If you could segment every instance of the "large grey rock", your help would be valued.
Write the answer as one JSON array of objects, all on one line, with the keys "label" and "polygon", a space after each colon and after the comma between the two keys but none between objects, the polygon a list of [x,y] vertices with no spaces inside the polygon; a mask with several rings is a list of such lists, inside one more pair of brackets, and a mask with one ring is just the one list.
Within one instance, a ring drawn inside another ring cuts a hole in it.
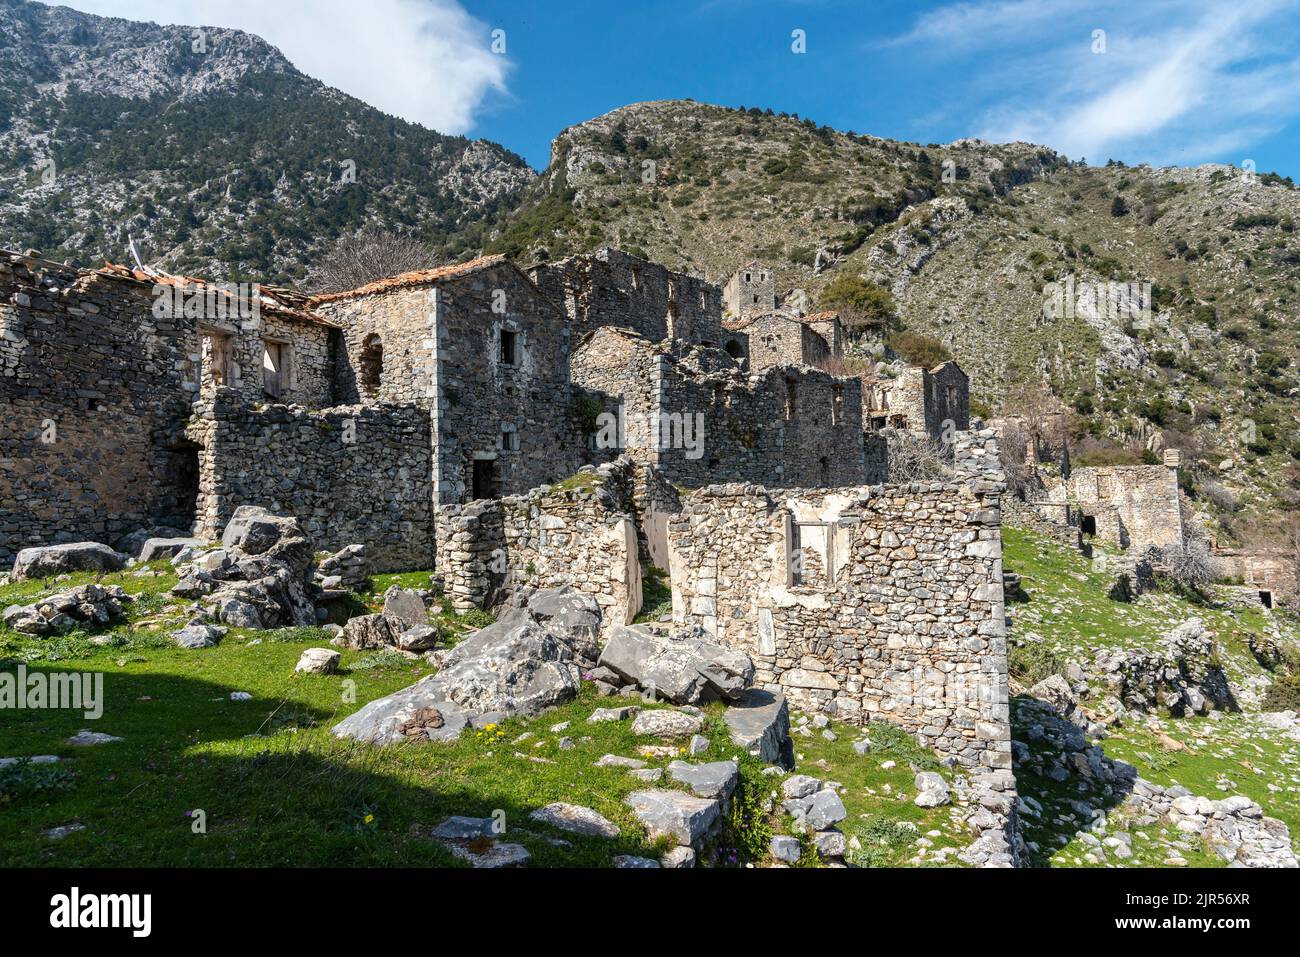
[{"label": "large grey rock", "polygon": [[679,791],[648,790],[632,792],[625,799],[652,839],[666,834],[682,846],[692,846],[706,837],[719,819],[721,808],[717,800],[697,797]]},{"label": "large grey rock", "polygon": [[191,650],[214,647],[226,633],[226,629],[215,625],[199,623],[189,625],[171,633],[170,637],[178,647]]},{"label": "large grey rock", "polygon": [[602,815],[590,808],[562,802],[557,802],[532,811],[529,815],[530,819],[576,834],[612,838],[619,834],[619,828]]},{"label": "large grey rock", "polygon": [[686,632],[667,639],[640,626],[626,626],[613,629],[600,656],[598,664],[676,704],[696,703],[715,699],[736,700],[743,694],[754,674],[753,664],[747,656],[699,637],[700,633]]},{"label": "large grey rock", "polygon": [[785,835],[773,835],[769,843],[769,850],[773,857],[781,861],[792,864],[798,863],[802,854],[801,842],[796,837]]},{"label": "large grey rock", "polygon": [[567,587],[559,589],[538,591],[527,600],[526,610],[534,621],[550,630],[567,638],[578,658],[585,662],[594,663],[600,654],[600,635],[601,617],[600,606],[591,596]]},{"label": "large grey rock", "polygon": [[332,674],[337,671],[341,656],[338,652],[328,648],[310,648],[304,650],[294,670],[298,673]]},{"label": "large grey rock", "polygon": [[693,735],[702,728],[702,720],[699,716],[688,714],[670,709],[658,709],[639,712],[633,722],[631,728],[632,734],[654,736],[664,738],[678,738]]},{"label": "large grey rock", "polygon": [[159,559],[172,559],[183,550],[187,548],[196,549],[201,548],[204,543],[201,539],[187,537],[175,538],[164,538],[159,537],[148,539],[144,544],[139,555],[140,562],[146,563]]},{"label": "large grey rock", "polygon": [[824,831],[847,817],[847,811],[841,799],[833,790],[823,789],[807,797],[792,801],[787,801],[784,806],[792,815],[798,823],[806,824],[813,831]]},{"label": "large grey rock", "polygon": [[782,793],[785,799],[790,800],[802,799],[811,795],[822,789],[823,781],[807,775],[797,774],[791,776],[782,782]]},{"label": "large grey rock", "polygon": [[619,869],[658,869],[662,866],[658,861],[648,858],[630,855],[619,855],[614,858],[613,863],[614,868]]},{"label": "large grey rock", "polygon": [[25,548],[18,552],[10,579],[15,582],[31,579],[52,577],[63,574],[82,571],[111,572],[120,570],[125,566],[126,558],[106,545],[94,541]]},{"label": "large grey rock", "polygon": [[[401,739],[396,727],[421,708],[451,709],[463,719],[473,722],[521,715],[529,717],[576,697],[580,687],[579,650],[585,638],[560,633],[561,614],[549,614],[543,626],[527,607],[507,608],[496,622],[482,629],[442,654],[442,670],[407,689],[370,704],[334,728],[334,734],[382,743]],[[347,644],[350,628],[357,631],[378,631],[386,626],[353,618],[335,643]],[[532,595],[530,601],[550,601],[550,591]]]},{"label": "large grey rock", "polygon": [[404,627],[400,621],[385,613],[358,616],[350,619],[345,623],[342,633],[334,642],[337,646],[359,650],[368,650],[399,647]]},{"label": "large grey rock", "polygon": [[333,727],[332,732],[336,737],[353,739],[376,744],[386,744],[404,741],[453,741],[469,723],[468,717],[456,704],[446,699],[443,687],[431,687],[427,678],[410,687],[371,702]]},{"label": "large grey rock", "polygon": [[793,767],[793,747],[791,742],[788,706],[782,693],[752,688],[740,701],[725,710],[724,719],[730,730],[733,743],[764,761],[789,768]]},{"label": "large grey rock", "polygon": [[398,639],[398,646],[401,650],[413,652],[421,652],[434,649],[440,641],[440,633],[437,628],[431,625],[417,625],[404,630]]},{"label": "large grey rock", "polygon": [[400,622],[407,627],[428,624],[428,611],[422,598],[415,591],[392,586],[385,592],[384,599],[383,614]]},{"label": "large grey rock", "polygon": [[678,760],[670,763],[667,769],[669,776],[674,780],[685,785],[697,796],[718,799],[724,802],[729,801],[739,781],[739,769],[737,761],[724,761],[701,764],[694,764]]},{"label": "large grey rock", "polygon": [[1063,716],[1069,716],[1074,710],[1077,704],[1077,699],[1067,681],[1059,675],[1053,674],[1040,681],[1029,689],[1029,695],[1045,702]]},{"label": "large grey rock", "polygon": [[160,525],[136,530],[116,540],[113,544],[114,549],[125,556],[139,557],[144,546],[151,539],[183,539],[188,537],[189,533],[185,530],[169,526]]}]

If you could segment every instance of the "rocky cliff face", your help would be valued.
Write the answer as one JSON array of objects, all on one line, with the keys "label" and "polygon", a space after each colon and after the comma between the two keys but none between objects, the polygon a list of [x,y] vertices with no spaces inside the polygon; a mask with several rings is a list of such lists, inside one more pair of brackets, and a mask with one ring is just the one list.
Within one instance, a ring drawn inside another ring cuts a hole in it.
[{"label": "rocky cliff face", "polygon": [[233,30],[138,23],[17,0],[0,0],[0,207],[0,243],[86,264],[125,259],[129,234],[146,258],[171,270],[222,278],[243,277],[302,283],[308,267],[338,238],[369,224],[406,229],[451,255],[463,248],[479,222],[501,210],[534,175],[520,158],[493,143],[446,136],[391,117],[300,73],[279,51],[257,37]]}]

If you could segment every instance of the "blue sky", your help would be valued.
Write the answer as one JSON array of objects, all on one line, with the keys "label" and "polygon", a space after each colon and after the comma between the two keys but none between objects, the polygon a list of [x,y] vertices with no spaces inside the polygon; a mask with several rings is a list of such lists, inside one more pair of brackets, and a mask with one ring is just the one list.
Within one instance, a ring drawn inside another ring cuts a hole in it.
[{"label": "blue sky", "polygon": [[[280,47],[302,70],[386,110],[441,130],[498,140],[541,168],[558,130],[630,102],[671,97],[789,111],[843,129],[929,143],[966,136],[1045,143],[1075,158],[1169,165],[1224,162],[1300,177],[1300,0],[858,0],[664,0],[660,2],[552,0],[66,0],[77,9],[138,19],[231,26],[258,33]],[[492,51],[493,31],[504,31],[504,54]],[[793,52],[795,30],[804,31],[806,53]]]}]

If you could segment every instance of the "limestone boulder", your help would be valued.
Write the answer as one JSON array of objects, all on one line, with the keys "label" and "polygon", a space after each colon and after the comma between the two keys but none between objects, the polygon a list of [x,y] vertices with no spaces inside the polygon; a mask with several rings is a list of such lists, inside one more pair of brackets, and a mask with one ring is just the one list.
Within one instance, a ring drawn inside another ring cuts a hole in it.
[{"label": "limestone boulder", "polygon": [[170,637],[177,646],[184,649],[192,650],[213,647],[217,645],[226,632],[226,628],[204,623],[195,623],[187,626],[171,633]]},{"label": "limestone boulder", "polygon": [[428,610],[421,596],[413,590],[392,586],[384,594],[383,614],[397,620],[408,627],[428,624]]},{"label": "limestone boulder", "polygon": [[15,582],[32,579],[48,578],[64,574],[85,571],[103,573],[118,571],[125,567],[126,557],[106,545],[95,542],[74,543],[26,548],[18,552],[10,578]]},{"label": "limestone boulder", "polygon": [[294,670],[298,673],[331,674],[337,672],[341,657],[340,653],[328,648],[311,648],[304,650]]},{"label": "limestone boulder", "polygon": [[725,710],[724,720],[730,731],[732,742],[763,761],[789,768],[794,766],[793,742],[790,737],[789,709],[783,694],[762,689],[751,689],[737,702]]},{"label": "limestone boulder", "polygon": [[638,713],[632,723],[631,730],[633,734],[669,738],[677,738],[688,737],[698,732],[702,726],[702,719],[698,716],[669,709],[646,710]]},{"label": "limestone boulder", "polygon": [[712,700],[739,700],[753,679],[754,668],[751,660],[743,654],[706,640],[697,631],[685,631],[667,639],[643,627],[624,626],[613,629],[600,656],[599,665],[608,668],[626,681],[637,685],[675,704],[692,704]]},{"label": "limestone boulder", "polygon": [[146,540],[139,554],[139,562],[146,563],[160,559],[171,559],[175,557],[185,549],[197,549],[203,546],[202,540],[188,537],[167,538],[155,537]]},{"label": "limestone boulder", "polygon": [[625,800],[652,839],[667,835],[680,846],[696,846],[710,835],[720,820],[721,806],[719,801],[672,790],[644,790],[630,793]]},{"label": "limestone boulder", "polygon": [[403,630],[401,622],[383,613],[356,616],[347,621],[340,636],[332,642],[335,646],[359,650],[372,650],[398,647]]},{"label": "limestone boulder", "polygon": [[530,812],[530,819],[568,832],[586,836],[596,836],[610,838],[617,837],[620,831],[618,827],[593,809],[562,802],[557,802]]}]

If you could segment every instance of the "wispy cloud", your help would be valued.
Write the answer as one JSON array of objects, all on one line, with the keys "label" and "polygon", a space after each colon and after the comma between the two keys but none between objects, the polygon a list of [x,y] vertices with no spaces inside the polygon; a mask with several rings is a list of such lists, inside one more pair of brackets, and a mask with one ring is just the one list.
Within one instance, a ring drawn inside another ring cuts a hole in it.
[{"label": "wispy cloud", "polygon": [[[1171,0],[1150,4],[1110,1],[1085,5],[1064,0],[972,0],[940,7],[920,17],[908,32],[890,43],[951,61],[955,56],[982,60],[988,67],[963,108],[976,118],[976,134],[991,140],[1025,140],[1047,144],[1071,156],[1098,160],[1113,156],[1157,163],[1194,162],[1244,148],[1281,128],[1300,113],[1300,59],[1295,51],[1297,3],[1293,0]],[[1104,30],[1105,52],[1094,52],[1094,30]]]},{"label": "wispy cloud", "polygon": [[506,56],[491,52],[491,26],[474,18],[454,0],[182,0],[60,0],[67,5],[89,13],[165,23],[230,27],[254,33],[276,46],[304,72],[388,112],[447,133],[463,133],[470,129],[489,94],[505,94],[510,64]]}]

